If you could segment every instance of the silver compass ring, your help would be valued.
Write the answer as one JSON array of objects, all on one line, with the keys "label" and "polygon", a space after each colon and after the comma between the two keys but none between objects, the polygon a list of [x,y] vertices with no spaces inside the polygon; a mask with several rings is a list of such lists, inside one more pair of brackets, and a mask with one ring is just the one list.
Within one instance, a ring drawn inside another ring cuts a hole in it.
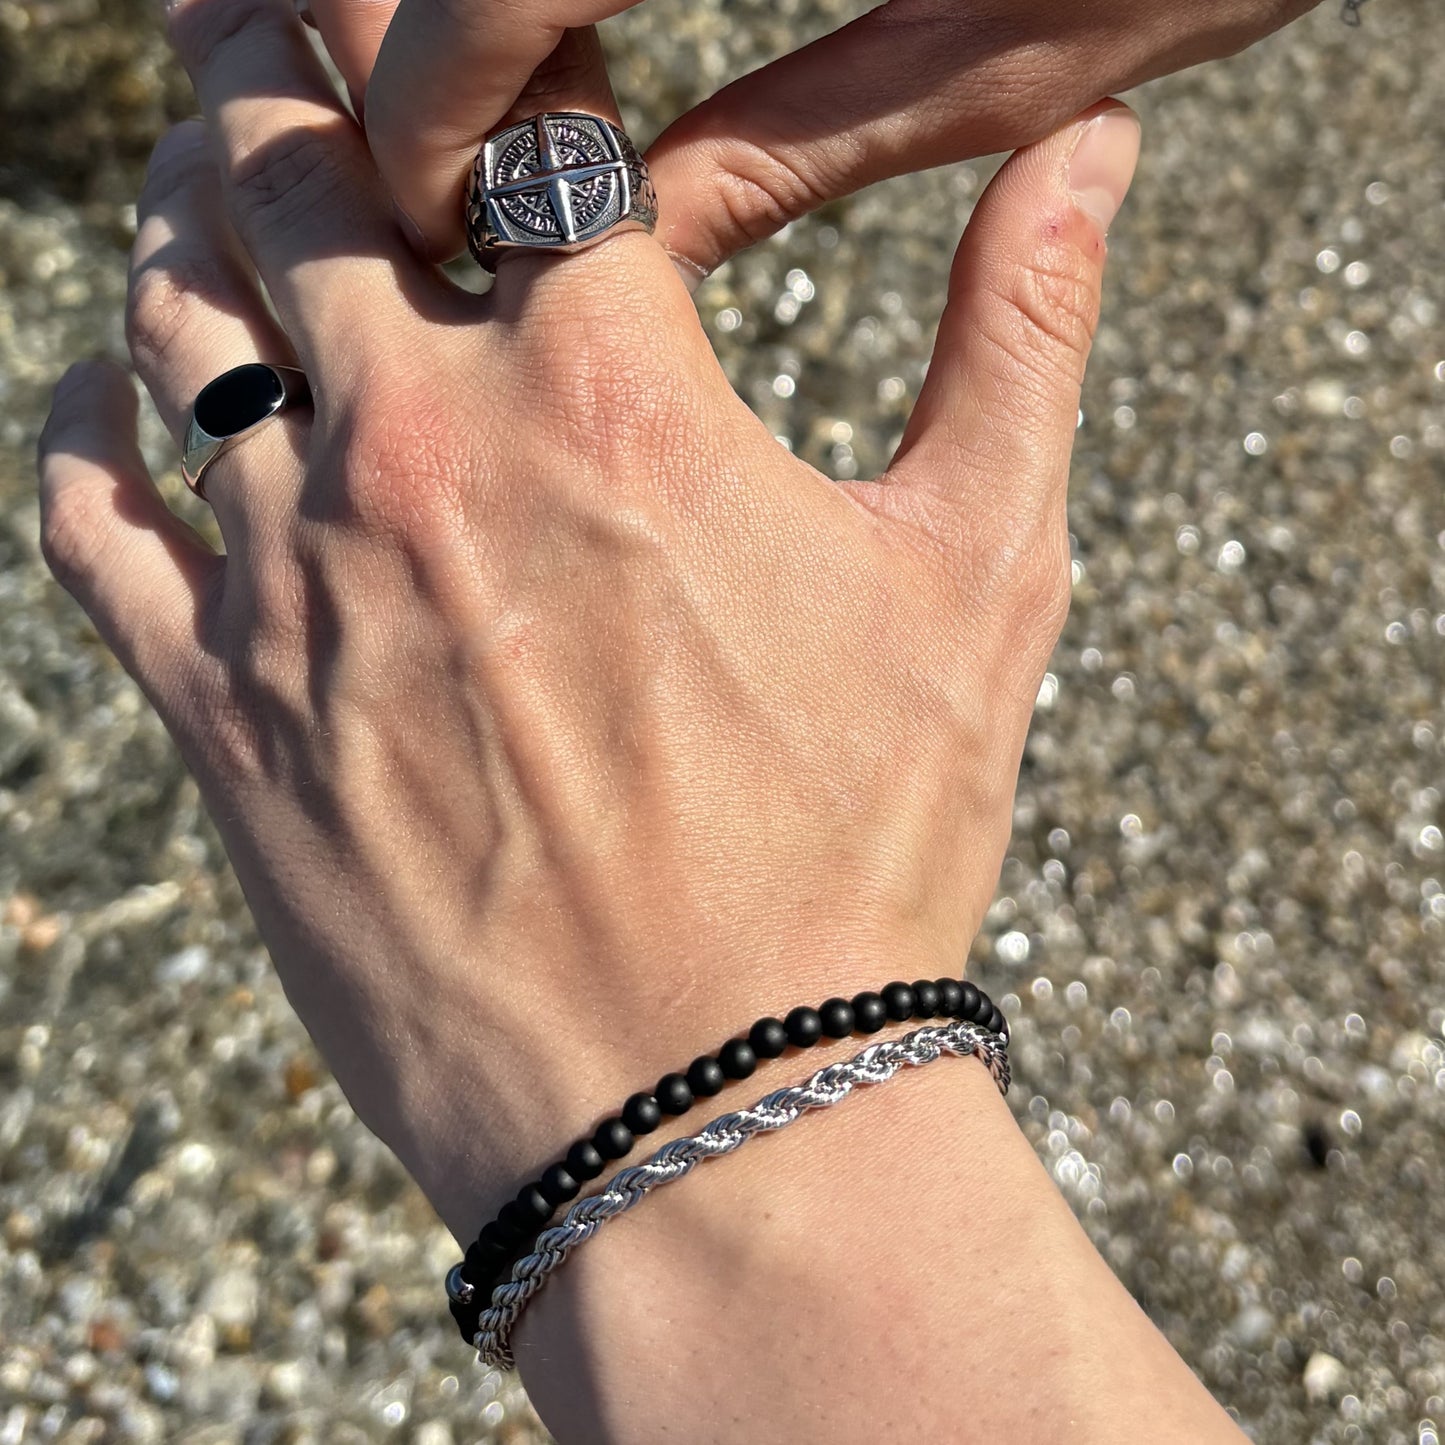
[{"label": "silver compass ring", "polygon": [[605,119],[582,112],[548,112],[509,127],[488,138],[477,154],[466,193],[465,218],[470,251],[481,266],[493,271],[501,254],[521,248],[569,254],[623,230],[653,232],[657,219],[657,200],[645,162],[626,133]]}]

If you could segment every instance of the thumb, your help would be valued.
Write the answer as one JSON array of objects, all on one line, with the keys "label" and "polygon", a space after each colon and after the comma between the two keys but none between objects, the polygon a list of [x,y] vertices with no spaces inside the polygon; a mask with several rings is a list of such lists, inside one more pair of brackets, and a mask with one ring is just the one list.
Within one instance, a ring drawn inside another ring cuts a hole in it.
[{"label": "thumb", "polygon": [[1008,553],[1028,545],[1028,533],[1040,526],[1060,531],[1083,373],[1098,317],[1106,232],[1131,183],[1139,151],[1140,129],[1136,114],[1117,101],[1106,101],[1045,140],[1019,151],[1002,168],[980,200],[958,251],[928,377],[891,469],[889,480],[941,494],[978,518],[964,531],[977,539],[990,528],[990,518],[1011,529]]}]

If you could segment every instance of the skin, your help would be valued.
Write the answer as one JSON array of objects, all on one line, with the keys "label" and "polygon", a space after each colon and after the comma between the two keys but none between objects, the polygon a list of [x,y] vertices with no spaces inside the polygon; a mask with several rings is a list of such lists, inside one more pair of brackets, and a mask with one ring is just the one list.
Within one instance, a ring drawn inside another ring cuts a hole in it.
[{"label": "skin", "polygon": [[[1133,173],[1138,124],[1107,104],[1012,158],[981,202],[961,247],[928,381],[892,467],[877,481],[836,485],[781,449],[726,384],[677,272],[652,238],[622,235],[573,258],[513,258],[482,298],[455,289],[408,246],[361,132],[332,92],[286,0],[181,0],[170,26],[205,113],[159,145],[140,204],[127,325],[135,367],[177,437],[201,384],[256,358],[303,365],[317,400],[233,448],[206,476],[226,550],[217,556],[165,508],[137,451],[133,387],[115,367],[85,363],[62,379],[40,449],[43,542],[49,562],[159,710],[202,788],[289,996],[361,1117],[396,1151],[460,1241],[619,1100],[767,1011],[958,968],[996,883],[1031,705],[1068,604],[1065,490],[1082,371],[1096,319],[1106,227]],[[875,1441],[882,1408],[902,1439],[1233,1441],[1241,1438],[1093,1252],[977,1064],[949,1060],[714,1164],[601,1233],[543,1294],[516,1339],[526,1384],[561,1441]],[[849,1045],[786,1057],[714,1102],[719,1112],[806,1075]]]},{"label": "skin", "polygon": [[[664,206],[659,235],[693,284],[733,254],[817,207],[886,177],[1021,147],[1047,135],[1091,103],[1149,79],[1236,52],[1311,9],[1318,0],[1109,0],[887,0],[858,20],[720,90],[668,127],[647,155]],[[594,25],[637,4],[628,0],[309,0],[309,10],[364,113],[371,148],[419,249],[440,258],[462,250],[461,194],[479,139],[510,119],[571,105],[615,118],[615,107]]]}]

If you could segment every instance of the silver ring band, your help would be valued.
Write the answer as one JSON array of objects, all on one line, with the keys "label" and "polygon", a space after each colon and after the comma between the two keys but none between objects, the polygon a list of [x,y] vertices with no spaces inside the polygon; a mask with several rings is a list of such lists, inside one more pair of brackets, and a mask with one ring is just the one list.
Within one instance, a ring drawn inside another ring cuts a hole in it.
[{"label": "silver ring band", "polygon": [[573,253],[619,231],[654,231],[657,219],[657,198],[645,163],[627,134],[603,118],[580,112],[543,113],[492,135],[478,151],[466,193],[465,217],[469,246],[476,261],[487,270],[494,270],[500,256],[511,249]]},{"label": "silver ring band", "polygon": [[203,475],[209,466],[229,448],[287,410],[309,403],[311,395],[307,376],[297,368],[259,363],[242,364],[220,375],[204,387],[194,400],[182,450],[182,474],[193,491],[204,499]]}]

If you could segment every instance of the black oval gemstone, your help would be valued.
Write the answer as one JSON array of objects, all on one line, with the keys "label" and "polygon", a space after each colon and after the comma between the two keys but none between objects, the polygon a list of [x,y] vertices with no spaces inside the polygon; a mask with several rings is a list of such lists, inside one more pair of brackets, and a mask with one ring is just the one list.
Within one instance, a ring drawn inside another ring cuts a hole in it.
[{"label": "black oval gemstone", "polygon": [[286,398],[280,377],[268,365],[253,363],[235,368],[212,381],[196,397],[193,414],[197,424],[212,437],[225,438],[243,431],[274,413]]}]

